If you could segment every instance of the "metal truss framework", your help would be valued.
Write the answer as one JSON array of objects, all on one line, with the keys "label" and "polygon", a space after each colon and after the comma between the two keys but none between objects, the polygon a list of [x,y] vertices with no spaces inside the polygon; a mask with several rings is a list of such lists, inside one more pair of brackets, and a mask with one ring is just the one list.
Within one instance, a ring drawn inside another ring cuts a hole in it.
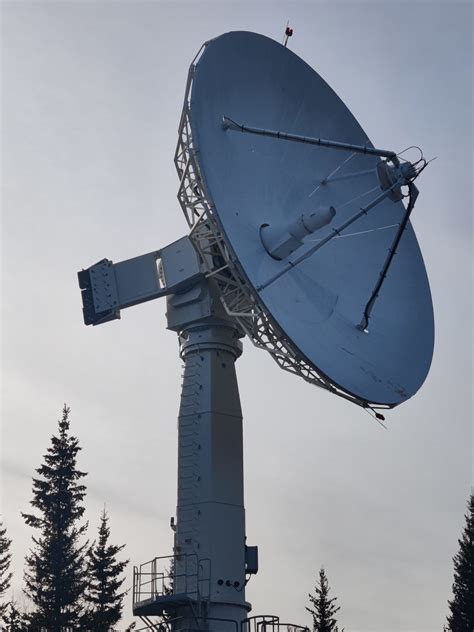
[{"label": "metal truss framework", "polygon": [[390,408],[390,406],[369,403],[344,391],[330,382],[304,359],[300,351],[294,347],[261,306],[256,293],[247,282],[236,258],[230,250],[219,224],[214,204],[204,185],[196,158],[196,149],[193,143],[190,114],[192,84],[197,63],[207,44],[206,42],[197,54],[189,69],[183,108],[179,126],[178,141],[174,159],[180,182],[177,196],[190,230],[189,237],[203,261],[208,277],[212,277],[219,286],[222,301],[228,314],[235,318],[242,329],[257,347],[267,350],[281,368],[303,378],[304,380],[369,410]]}]

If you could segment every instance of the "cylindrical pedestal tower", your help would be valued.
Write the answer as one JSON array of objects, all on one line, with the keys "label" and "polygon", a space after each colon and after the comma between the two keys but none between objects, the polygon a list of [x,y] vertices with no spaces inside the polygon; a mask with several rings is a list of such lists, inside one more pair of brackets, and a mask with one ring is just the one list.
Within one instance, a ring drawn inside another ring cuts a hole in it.
[{"label": "cylindrical pedestal tower", "polygon": [[245,519],[243,489],[243,460],[242,417],[235,367],[235,362],[242,350],[239,327],[225,313],[219,301],[213,298],[211,289],[206,282],[200,289],[199,300],[189,303],[180,296],[169,297],[168,306],[168,327],[179,331],[184,370],[178,425],[179,433],[178,460],[178,493],[175,541],[175,563],[173,592],[177,595],[188,595],[190,601],[179,606],[175,630],[233,630],[223,625],[223,620],[233,620],[239,622],[247,616],[250,606],[245,600]]}]

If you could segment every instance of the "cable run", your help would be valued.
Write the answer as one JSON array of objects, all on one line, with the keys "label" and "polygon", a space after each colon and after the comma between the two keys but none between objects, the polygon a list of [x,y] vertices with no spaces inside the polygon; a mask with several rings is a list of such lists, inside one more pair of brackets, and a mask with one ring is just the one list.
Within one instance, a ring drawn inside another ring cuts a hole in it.
[{"label": "cable run", "polygon": [[[396,223],[394,224],[385,226],[356,232],[337,236],[333,239],[337,239],[349,237],[365,234],[388,229],[397,227],[400,225]],[[323,237],[318,239],[307,239],[306,242],[317,242],[322,241]]]},{"label": "cable run", "polygon": [[374,192],[376,191],[380,191],[380,186],[378,185],[368,190],[363,193],[360,194],[347,201],[342,204],[338,204],[336,208],[339,209],[343,208],[351,204],[357,200],[362,198],[369,194]]},{"label": "cable run", "polygon": [[347,163],[357,154],[353,153],[352,153],[333,170],[329,175],[322,179],[315,189],[309,194],[308,198],[313,196],[319,189],[323,184],[324,184],[333,176]]}]

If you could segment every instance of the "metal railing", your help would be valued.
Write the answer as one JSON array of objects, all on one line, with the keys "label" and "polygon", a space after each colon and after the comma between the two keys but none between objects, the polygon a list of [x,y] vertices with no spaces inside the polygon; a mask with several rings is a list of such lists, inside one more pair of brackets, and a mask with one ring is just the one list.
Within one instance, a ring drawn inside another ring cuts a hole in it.
[{"label": "metal railing", "polygon": [[145,625],[144,627],[136,628],[135,632],[143,632],[147,631],[160,632],[170,632],[170,627],[168,621],[162,621],[154,622],[148,617],[140,617],[140,619]]},{"label": "metal railing", "polygon": [[280,622],[279,617],[272,615],[257,615],[246,619],[241,622],[241,632],[309,632],[309,628],[290,623]]},{"label": "metal railing", "polygon": [[189,598],[197,601],[209,599],[210,593],[210,560],[206,559],[199,560],[196,554],[176,555],[157,557],[133,568],[133,606],[145,602],[151,602],[163,597],[175,594],[185,594]]}]

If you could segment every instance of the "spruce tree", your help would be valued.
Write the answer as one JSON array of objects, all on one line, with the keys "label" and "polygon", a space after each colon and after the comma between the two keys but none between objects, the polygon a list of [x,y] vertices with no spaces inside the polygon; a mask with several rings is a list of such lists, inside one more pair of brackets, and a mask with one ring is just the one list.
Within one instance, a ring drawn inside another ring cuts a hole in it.
[{"label": "spruce tree", "polygon": [[336,605],[337,597],[329,598],[329,592],[330,590],[325,572],[322,566],[319,573],[319,582],[316,583],[315,590],[315,595],[308,595],[312,607],[306,607],[306,610],[313,616],[313,632],[339,632],[335,616],[341,607]]},{"label": "spruce tree", "polygon": [[6,528],[4,526],[2,522],[0,522],[0,601],[0,617],[3,615],[7,608],[8,602],[4,603],[3,600],[5,594],[9,588],[12,576],[10,571],[11,557],[10,549],[11,541],[7,536]]},{"label": "spruce tree", "polygon": [[93,543],[88,552],[88,584],[86,594],[87,612],[83,619],[83,628],[97,632],[107,632],[121,619],[124,593],[119,591],[124,580],[121,576],[128,562],[117,560],[117,556],[125,545],[120,546],[109,544],[110,530],[108,523],[109,518],[104,508],[100,520],[98,541]]},{"label": "spruce tree", "polygon": [[466,524],[461,539],[458,540],[459,546],[459,552],[453,557],[454,567],[453,600],[448,602],[451,613],[447,616],[448,625],[447,629],[451,632],[474,632],[474,495],[472,492],[468,504],[468,511],[465,516]]},{"label": "spruce tree", "polygon": [[69,434],[70,424],[69,417],[70,409],[65,405],[62,412],[62,418],[58,423],[58,435],[53,435],[42,465],[36,470],[38,477],[33,479],[33,498],[31,504],[38,513],[34,514],[22,514],[27,524],[40,532],[33,540],[34,546],[25,559],[25,591],[33,605],[29,629],[34,631],[44,628],[50,632],[60,632],[66,628],[77,629],[82,609],[82,597],[86,585],[85,562],[86,543],[80,543],[88,525],[80,522],[84,512],[83,501],[86,489],[81,480],[86,474],[76,468],[77,455],[80,450],[78,439]]},{"label": "spruce tree", "polygon": [[18,609],[14,601],[11,601],[0,620],[2,624],[1,630],[5,632],[29,632],[30,629],[27,616]]}]

